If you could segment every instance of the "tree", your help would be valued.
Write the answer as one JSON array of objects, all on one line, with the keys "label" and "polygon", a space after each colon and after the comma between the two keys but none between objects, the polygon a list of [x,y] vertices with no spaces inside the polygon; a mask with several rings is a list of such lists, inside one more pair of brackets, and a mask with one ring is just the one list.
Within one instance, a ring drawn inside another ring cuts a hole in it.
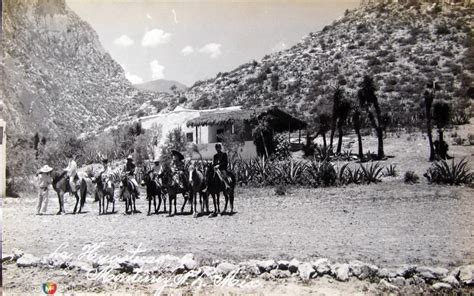
[{"label": "tree", "polygon": [[447,144],[443,138],[444,128],[449,124],[451,115],[451,110],[450,105],[446,102],[442,101],[438,101],[433,104],[433,119],[437,127],[438,131],[438,143],[435,142],[436,154],[442,159],[448,158],[447,152],[448,148]]},{"label": "tree", "polygon": [[343,128],[344,124],[345,125],[351,109],[351,103],[347,100],[344,99],[339,102],[339,105],[337,111],[337,118],[338,116],[337,124],[338,134],[339,136],[337,149],[336,153],[340,153],[342,148]]},{"label": "tree", "polygon": [[352,115],[352,121],[354,129],[357,135],[358,141],[358,156],[360,160],[363,160],[363,146],[362,139],[360,131],[361,127],[361,110],[357,107],[356,107],[353,112]]},{"label": "tree", "polygon": [[317,134],[322,136],[324,149],[328,148],[327,147],[326,134],[331,128],[331,115],[327,113],[323,113],[318,116],[316,120],[317,128]]},{"label": "tree", "polygon": [[256,146],[258,155],[268,157],[273,154],[274,150],[273,143],[273,131],[266,117],[266,116],[258,120],[257,126],[253,129],[252,134],[254,143]]},{"label": "tree", "polygon": [[427,133],[429,142],[430,152],[429,161],[431,161],[435,160],[435,153],[432,136],[432,123],[431,125],[432,118],[432,114],[431,110],[434,97],[433,93],[426,90],[424,94],[425,112]]},{"label": "tree", "polygon": [[343,92],[342,88],[338,85],[335,90],[333,96],[333,106],[332,111],[331,126],[330,143],[329,147],[330,145],[331,151],[333,148],[333,140],[336,128],[337,123],[338,115],[337,115],[340,102],[343,98]]},{"label": "tree", "polygon": [[[358,92],[359,105],[366,110],[373,128],[376,130],[378,141],[378,149],[377,158],[380,159],[384,158],[383,139],[383,131],[381,110],[378,101],[378,99],[375,93],[376,89],[373,79],[369,76],[365,75],[362,82],[359,84],[360,88]],[[374,108],[375,116],[372,110]]]}]

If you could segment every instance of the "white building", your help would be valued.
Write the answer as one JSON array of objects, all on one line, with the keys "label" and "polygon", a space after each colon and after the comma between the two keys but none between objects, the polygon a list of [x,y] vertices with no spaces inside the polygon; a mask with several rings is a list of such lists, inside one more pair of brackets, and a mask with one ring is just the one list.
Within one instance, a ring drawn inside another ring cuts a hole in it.
[{"label": "white building", "polygon": [[[269,122],[276,132],[294,131],[306,128],[306,123],[275,107],[264,107],[251,110],[244,110],[239,106],[233,107],[202,110],[195,110],[178,107],[171,112],[144,117],[140,118],[142,128],[150,130],[157,129],[161,130],[160,134],[161,136],[155,148],[155,156],[159,157],[161,148],[165,143],[167,136],[172,130],[180,127],[185,134],[187,142],[191,144],[196,145],[202,157],[206,159],[211,159],[215,151],[214,147],[216,143],[222,142],[222,136],[229,133],[234,135],[236,126],[234,125],[238,123],[244,129],[240,131],[244,139],[243,145],[239,147],[237,153],[243,158],[251,158],[257,155],[257,151],[252,138],[252,129],[260,117],[265,116],[269,117]],[[198,154],[194,153],[191,158],[199,158]]]}]

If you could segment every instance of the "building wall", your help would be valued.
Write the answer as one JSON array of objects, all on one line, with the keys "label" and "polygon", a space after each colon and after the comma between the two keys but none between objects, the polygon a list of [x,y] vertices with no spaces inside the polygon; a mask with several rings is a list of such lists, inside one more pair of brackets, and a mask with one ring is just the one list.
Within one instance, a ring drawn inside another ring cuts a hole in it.
[{"label": "building wall", "polygon": [[[243,146],[239,148],[238,154],[244,159],[249,159],[253,158],[257,156],[256,147],[253,141],[245,141]],[[198,149],[200,153],[203,158],[208,160],[213,158],[214,154],[216,153],[215,146],[216,143],[205,143],[203,144],[198,144]],[[200,159],[199,154],[195,153],[190,157],[193,159]]]},{"label": "building wall", "polygon": [[6,124],[4,120],[0,118],[0,198],[1,198],[5,197],[6,191],[6,135],[5,130]]}]

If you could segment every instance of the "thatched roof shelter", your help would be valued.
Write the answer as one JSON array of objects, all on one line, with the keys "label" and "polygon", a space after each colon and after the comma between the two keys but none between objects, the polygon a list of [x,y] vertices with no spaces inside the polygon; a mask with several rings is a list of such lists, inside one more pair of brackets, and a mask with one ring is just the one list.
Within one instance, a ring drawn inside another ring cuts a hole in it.
[{"label": "thatched roof shelter", "polygon": [[188,127],[192,126],[193,127],[211,125],[225,125],[232,124],[239,121],[255,122],[255,123],[264,118],[267,120],[274,130],[278,132],[299,130],[307,128],[307,123],[274,106],[270,107],[261,107],[250,110],[215,111],[213,112],[202,112],[199,117],[192,119],[187,122]]}]

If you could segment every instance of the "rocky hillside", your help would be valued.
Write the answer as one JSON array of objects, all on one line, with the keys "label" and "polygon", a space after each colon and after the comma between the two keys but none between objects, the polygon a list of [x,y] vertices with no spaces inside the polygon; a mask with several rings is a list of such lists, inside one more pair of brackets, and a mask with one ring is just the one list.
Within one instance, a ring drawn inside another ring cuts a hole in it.
[{"label": "rocky hillside", "polygon": [[345,15],[319,32],[309,34],[299,43],[287,50],[266,56],[259,62],[255,61],[244,64],[232,71],[218,74],[215,78],[197,82],[185,93],[189,106],[200,108],[240,104],[250,106],[275,104],[286,108],[301,116],[312,117],[314,113],[319,111],[332,95],[337,84],[341,85],[346,91],[346,96],[355,100],[358,85],[364,75],[368,74],[373,76],[378,86],[378,95],[384,106],[384,111],[399,115],[401,119],[420,106],[420,99],[427,82],[439,81],[442,88],[438,95],[447,99],[466,102],[473,96],[472,80],[474,71],[474,51],[471,39],[474,12],[473,8],[447,6],[443,7],[427,4],[411,6],[395,4],[365,6],[353,11],[347,11]]},{"label": "rocky hillside", "polygon": [[119,115],[124,116],[146,101],[159,100],[159,95],[152,92],[139,90],[133,87],[125,77],[123,70],[102,47],[96,32],[65,5],[65,0],[5,0],[3,4],[3,27],[4,31],[3,42],[4,59],[0,70],[3,72],[1,90],[5,99],[3,113],[10,126],[9,131],[13,133],[32,132],[38,131],[43,134],[56,135],[95,129]]},{"label": "rocky hillside", "polygon": [[178,92],[182,92],[186,90],[187,86],[177,81],[172,80],[158,79],[159,80],[155,80],[139,84],[136,84],[133,86],[141,90],[145,90],[157,92],[164,92],[170,94],[172,94]]}]

